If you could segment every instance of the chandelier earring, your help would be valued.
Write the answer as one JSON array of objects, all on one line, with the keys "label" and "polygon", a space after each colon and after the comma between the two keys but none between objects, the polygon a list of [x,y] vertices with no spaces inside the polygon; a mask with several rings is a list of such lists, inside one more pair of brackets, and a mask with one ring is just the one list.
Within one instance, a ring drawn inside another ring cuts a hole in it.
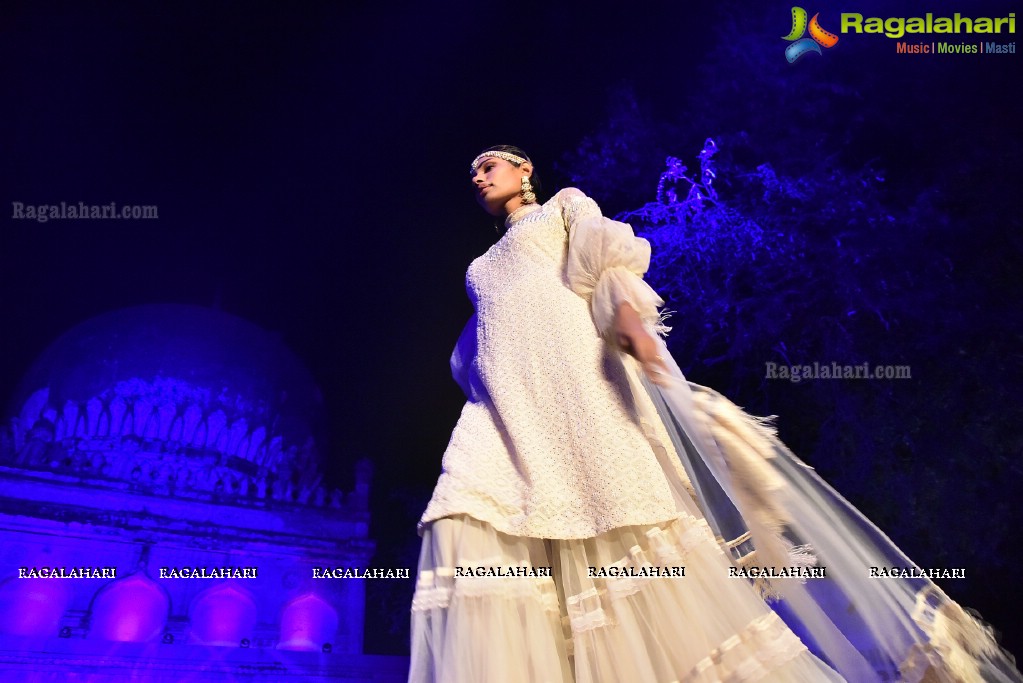
[{"label": "chandelier earring", "polygon": [[536,196],[533,191],[533,189],[528,176],[522,176],[520,194],[524,204],[531,204],[536,202]]}]

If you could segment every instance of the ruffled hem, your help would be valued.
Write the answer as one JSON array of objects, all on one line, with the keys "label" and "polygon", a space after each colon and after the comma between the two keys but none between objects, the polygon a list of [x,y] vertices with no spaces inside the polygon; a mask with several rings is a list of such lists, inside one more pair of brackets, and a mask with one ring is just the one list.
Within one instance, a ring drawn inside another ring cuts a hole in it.
[{"label": "ruffled hem", "polygon": [[705,521],[685,514],[679,520],[661,525],[620,528],[586,540],[548,540],[510,536],[466,515],[441,519],[426,527],[412,612],[412,668],[409,681],[661,681],[709,683],[747,681],[812,681],[843,680],[813,655],[779,617],[766,606],[746,580],[728,577],[728,561]]}]

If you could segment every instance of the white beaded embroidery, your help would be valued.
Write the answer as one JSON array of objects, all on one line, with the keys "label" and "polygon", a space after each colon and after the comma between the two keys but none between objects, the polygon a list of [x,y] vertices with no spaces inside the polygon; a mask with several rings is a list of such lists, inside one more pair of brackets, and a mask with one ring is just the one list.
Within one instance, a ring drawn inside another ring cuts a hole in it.
[{"label": "white beaded embroidery", "polygon": [[[651,444],[637,418],[625,369],[614,351],[598,334],[588,302],[571,289],[565,272],[570,228],[586,217],[599,216],[599,207],[576,189],[563,190],[537,209],[515,215],[503,237],[469,266],[466,283],[477,312],[477,324],[462,333],[475,336],[476,355],[468,369],[475,399],[465,405],[443,458],[443,472],[420,524],[463,512],[509,534],[550,538],[587,538],[620,526],[660,523],[677,517],[674,501]],[[670,443],[666,434],[657,433],[659,449]]]}]

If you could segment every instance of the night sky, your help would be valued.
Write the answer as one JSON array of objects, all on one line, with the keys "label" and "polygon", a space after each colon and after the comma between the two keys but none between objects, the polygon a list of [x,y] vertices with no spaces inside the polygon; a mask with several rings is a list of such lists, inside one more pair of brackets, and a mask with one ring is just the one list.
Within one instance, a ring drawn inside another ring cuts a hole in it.
[{"label": "night sky", "polygon": [[692,59],[700,49],[700,36],[684,30],[696,17],[676,7],[638,15],[624,6],[590,15],[583,7],[480,3],[399,6],[363,3],[255,6],[199,3],[95,10],[73,5],[50,11],[36,4],[4,9],[0,36],[6,97],[3,151],[6,203],[156,204],[159,221],[48,222],[12,221],[5,210],[3,228],[3,312],[9,321],[0,386],[8,396],[27,366],[45,345],[70,326],[110,309],[155,301],[214,305],[281,334],[320,380],[331,414],[332,443],[346,453],[366,453],[423,476],[432,476],[463,399],[448,370],[448,355],[471,309],[464,292],[464,269],[497,235],[468,192],[468,163],[483,146],[509,140],[528,148],[552,186],[559,183],[549,166],[604,117],[610,85],[678,81],[675,60]]},{"label": "night sky", "polygon": [[[510,142],[530,151],[550,191],[566,183],[553,166],[606,120],[610,97],[625,85],[659,118],[684,122],[703,57],[724,36],[716,29],[725,14],[742,6],[716,3],[273,3],[129,3],[101,5],[9,2],[0,7],[0,200],[0,317],[0,400],[11,396],[33,359],[62,332],[89,318],[124,306],[167,302],[214,306],[280,334],[318,379],[328,408],[331,478],[348,489],[355,457],[366,455],[376,461],[375,506],[386,506],[388,490],[428,491],[464,399],[450,376],[447,357],[471,309],[464,290],[464,270],[497,236],[469,192],[468,163],[486,145]],[[955,164],[940,152],[950,129],[970,135],[971,112],[1020,111],[1005,101],[1019,86],[1019,56],[908,64],[886,41],[870,43],[903,77],[942,93],[919,119],[936,130],[926,150],[908,150],[892,173],[909,177],[919,164]],[[13,201],[28,204],[157,204],[158,221],[12,221]],[[873,2],[803,5],[836,32],[841,11],[886,12],[895,4]],[[790,3],[775,2],[777,23],[764,27],[763,40],[778,43],[778,73],[808,65],[785,63],[781,36],[788,32]],[[374,533],[381,542],[414,535],[414,519],[380,513]],[[1019,3],[985,2],[949,9],[1002,17]],[[856,68],[836,53],[804,57],[810,68]],[[758,102],[739,97],[727,117],[757,116]],[[946,3],[897,3],[907,14],[946,11]],[[1019,120],[1005,115],[996,134],[1020,141]],[[721,75],[741,91],[747,74],[740,65]],[[876,88],[897,88],[883,71],[877,74]],[[901,137],[878,121],[878,129],[897,146]],[[1019,205],[1018,196],[1004,196],[1005,205]]]}]

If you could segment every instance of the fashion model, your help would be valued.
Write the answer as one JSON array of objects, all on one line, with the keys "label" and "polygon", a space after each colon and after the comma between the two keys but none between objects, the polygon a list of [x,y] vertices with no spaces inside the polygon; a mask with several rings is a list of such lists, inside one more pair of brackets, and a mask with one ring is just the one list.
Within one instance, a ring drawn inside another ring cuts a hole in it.
[{"label": "fashion model", "polygon": [[952,601],[880,532],[778,441],[771,429],[711,390],[687,382],[661,339],[660,298],[644,281],[651,249],[628,225],[605,218],[594,201],[572,187],[538,203],[539,183],[531,159],[515,146],[489,147],[471,162],[471,185],[481,206],[507,228],[496,244],[470,265],[465,281],[476,312],[460,336],[450,364],[468,398],[444,454],[442,474],[419,525],[422,546],[413,605],[410,681],[520,682],[823,681],[1019,681],[1012,659],[996,645],[988,628]]}]

